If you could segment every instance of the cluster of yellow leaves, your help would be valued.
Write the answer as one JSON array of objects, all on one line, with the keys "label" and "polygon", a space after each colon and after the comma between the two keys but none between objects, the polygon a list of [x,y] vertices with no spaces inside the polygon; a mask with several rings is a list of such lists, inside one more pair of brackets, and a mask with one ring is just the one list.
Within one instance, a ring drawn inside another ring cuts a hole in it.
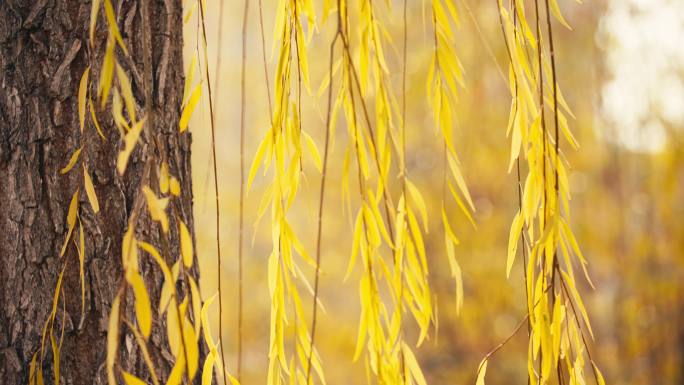
[{"label": "cluster of yellow leaves", "polygon": [[[358,68],[353,61],[347,30],[343,33],[342,79],[335,107],[343,109],[349,138],[345,156],[343,187],[344,195],[351,214],[350,174],[351,160],[355,157],[359,189],[360,206],[354,222],[352,247],[347,277],[355,266],[357,257],[361,256],[362,273],[359,284],[361,310],[354,360],[358,359],[365,350],[366,365],[382,385],[403,383],[405,378],[423,378],[420,368],[414,360],[414,365],[403,365],[402,357],[413,357],[410,347],[403,342],[403,318],[404,302],[411,304],[421,327],[421,339],[426,335],[432,316],[431,294],[426,281],[427,266],[418,261],[424,257],[424,250],[416,252],[412,238],[408,233],[407,216],[415,222],[416,218],[402,199],[396,214],[387,185],[392,160],[392,148],[389,136],[396,131],[393,121],[396,104],[385,80],[388,70],[383,51],[382,24],[377,18],[377,10],[371,1],[361,1],[358,5],[358,22],[363,32],[358,50],[359,56]],[[371,122],[366,109],[365,95],[375,95],[375,120]],[[351,25],[350,15],[346,4],[338,11],[344,25]],[[419,269],[411,272],[403,268],[407,260],[413,260]],[[385,304],[382,298],[386,289],[393,303]],[[385,259],[388,249],[395,260],[389,266]],[[357,122],[362,109],[365,124]],[[407,285],[411,290],[403,290],[407,276],[410,281]],[[410,230],[417,231],[422,243],[419,225]]]},{"label": "cluster of yellow leaves", "polygon": [[[117,170],[122,176],[125,171],[128,161],[136,145],[144,126],[145,118],[138,119],[136,112],[136,104],[130,80],[124,69],[117,59],[115,48],[118,44],[124,55],[129,55],[119,30],[117,20],[117,16],[110,0],[104,0],[104,8],[107,24],[108,35],[97,90],[101,108],[106,106],[111,93],[111,115],[120,135],[124,142],[124,147],[117,158]],[[92,5],[90,31],[90,46],[96,45],[94,39],[98,16],[102,7],[101,0],[93,0]],[[82,126],[85,113],[86,98],[81,91],[87,88],[87,81],[88,71],[87,69],[79,91],[79,118]],[[105,139],[104,134],[97,120],[90,96],[87,101],[95,125],[100,136]],[[126,111],[127,119],[124,114],[124,106]],[[118,82],[114,83],[115,75]]]},{"label": "cluster of yellow leaves", "polygon": [[[553,83],[555,68],[545,50],[539,18],[540,9],[536,2],[532,6],[535,11],[536,33],[532,29],[525,14],[526,5],[524,0],[515,0],[510,11],[499,0],[499,9],[510,60],[510,91],[513,97],[507,135],[511,137],[510,169],[522,158],[526,160],[528,172],[521,189],[521,207],[514,217],[510,232],[506,270],[508,276],[514,264],[520,238],[524,235],[522,245],[528,257],[525,274],[530,333],[528,370],[531,381],[543,384],[548,382],[558,367],[565,366],[569,384],[584,384],[584,359],[586,348],[584,328],[594,337],[585,307],[577,289],[573,265],[579,264],[591,285],[586,268],[587,263],[568,224],[570,195],[564,158],[557,150],[559,137],[553,137],[548,127],[551,121],[556,122],[557,128],[572,147],[577,149],[577,144],[569,129],[566,115],[573,116],[564,99],[558,85]],[[545,4],[560,23],[567,26],[555,0],[548,0]],[[602,383],[602,377],[593,361],[592,366],[597,382]],[[551,112],[554,119],[545,119],[544,110]],[[483,375],[477,384],[485,382]]]},{"label": "cluster of yellow leaves", "polygon": [[66,311],[66,305],[65,300],[62,300],[62,306],[61,329],[59,343],[55,337],[54,331],[59,302],[60,297],[64,295],[62,285],[64,273],[67,266],[66,261],[58,277],[53,298],[51,311],[42,329],[42,333],[40,350],[33,354],[31,362],[29,366],[29,385],[44,385],[45,383],[42,370],[43,366],[43,360],[46,352],[45,345],[45,339],[49,337],[53,361],[53,368],[54,384],[59,385],[60,381],[60,356],[61,348],[64,336],[64,331]]},{"label": "cluster of yellow leaves", "polygon": [[[130,225],[123,238],[122,245],[122,264],[124,268],[124,278],[127,285],[120,289],[113,302],[109,320],[107,355],[107,371],[110,385],[116,384],[116,361],[120,328],[122,320],[135,336],[153,382],[157,385],[159,381],[153,364],[149,357],[146,344],[152,330],[152,320],[154,316],[150,299],[142,276],[139,270],[139,249],[143,251],[152,258],[162,273],[164,279],[158,303],[158,317],[165,317],[166,333],[169,348],[175,359],[173,368],[166,381],[166,385],[177,385],[183,383],[183,377],[191,384],[198,371],[200,351],[199,343],[200,331],[204,328],[203,336],[209,352],[202,368],[202,385],[211,385],[214,368],[220,373],[229,377],[233,384],[237,385],[237,381],[224,370],[218,355],[218,347],[209,330],[207,318],[208,308],[215,296],[202,303],[198,285],[190,272],[194,262],[194,256],[192,238],[188,227],[180,218],[176,217],[180,254],[170,269],[165,258],[154,245],[136,238],[134,227]],[[167,164],[163,163],[159,173],[159,183],[161,194],[172,194],[158,197],[151,187],[143,186],[142,191],[146,201],[147,209],[151,219],[158,223],[162,233],[166,235],[170,230],[170,219],[166,211],[171,199],[178,194],[169,182],[173,177],[169,176]],[[132,291],[135,306],[136,324],[126,320],[120,312],[120,302],[129,287]],[[127,385],[143,383],[141,379],[121,368],[120,372]],[[181,301],[182,292],[177,290],[179,279],[185,293]]]},{"label": "cluster of yellow leaves", "polygon": [[[457,11],[452,0],[432,0],[432,17],[434,28],[434,49],[428,74],[427,85],[427,92],[433,112],[434,120],[441,134],[444,144],[444,169],[448,168],[450,172],[445,175],[450,194],[460,209],[470,222],[475,226],[471,212],[475,210],[471,197],[461,170],[453,139],[453,120],[452,113],[458,94],[458,85],[463,86],[463,70],[454,48],[454,34],[452,23],[458,25],[459,19]],[[458,313],[463,303],[463,286],[461,270],[455,255],[455,248],[460,242],[453,231],[450,224],[444,199],[441,207],[447,255],[451,272],[456,284],[456,308]]]},{"label": "cluster of yellow leaves", "polygon": [[[378,4],[362,0],[353,14],[359,18],[351,21],[346,1],[339,2],[338,18],[341,22],[342,57],[332,66],[331,71],[323,80],[319,94],[327,87],[333,87],[333,78],[341,67],[343,73],[331,115],[332,132],[340,108],[344,114],[349,138],[343,168],[343,199],[350,214],[352,210],[350,187],[352,162],[356,163],[360,202],[353,226],[353,241],[347,276],[351,273],[360,254],[363,271],[359,286],[361,310],[354,360],[365,350],[367,366],[382,384],[410,383],[425,384],[425,379],[410,346],[403,341],[403,327],[405,308],[413,316],[420,329],[418,344],[425,340],[434,317],[432,295],[428,282],[428,266],[423,234],[428,228],[427,207],[419,190],[406,176],[404,151],[397,138],[399,132],[394,122],[401,119],[396,99],[387,80],[389,70],[385,59],[383,45],[392,43],[379,17],[383,12]],[[389,177],[395,152],[398,159],[401,183],[403,187],[396,206],[392,202]],[[360,25],[361,35],[357,55],[351,51],[348,25]],[[336,9],[328,1],[323,13],[326,17]],[[374,100],[374,119],[369,115],[368,100]],[[384,303],[385,292],[392,302]],[[353,57],[359,57],[356,64]]]},{"label": "cluster of yellow leaves", "polygon": [[[306,384],[309,371],[309,362],[323,384],[325,380],[318,353],[311,350],[311,339],[297,284],[302,284],[312,293],[311,286],[298,265],[296,254],[305,262],[315,268],[315,261],[311,258],[288,222],[287,213],[295,198],[299,187],[305,146],[316,168],[321,171],[321,157],[313,140],[302,128],[299,113],[298,97],[293,97],[293,89],[302,92],[300,88],[293,87],[293,71],[298,75],[297,80],[303,82],[305,89],[309,90],[309,81],[306,46],[315,28],[315,16],[312,0],[280,0],[276,7],[273,51],[278,50],[278,60],[275,77],[275,105],[270,128],[259,145],[248,174],[248,190],[253,182],[259,168],[263,166],[264,174],[273,165],[273,177],[262,198],[258,212],[258,222],[271,207],[271,227],[273,248],[268,260],[268,280],[271,305],[268,384],[281,384],[289,377],[290,383]],[[293,353],[289,357],[284,348],[288,332],[293,334]],[[308,27],[306,34],[302,25],[305,19]],[[294,318],[292,327],[290,323],[290,317]]]}]

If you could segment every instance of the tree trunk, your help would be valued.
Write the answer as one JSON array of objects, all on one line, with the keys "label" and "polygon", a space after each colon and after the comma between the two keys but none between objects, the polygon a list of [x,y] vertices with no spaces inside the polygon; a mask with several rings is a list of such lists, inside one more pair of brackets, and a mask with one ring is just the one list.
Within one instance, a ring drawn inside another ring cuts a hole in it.
[{"label": "tree trunk", "polygon": [[[139,117],[146,114],[143,38],[151,38],[152,98],[150,108],[155,118],[148,127],[156,142],[146,154],[141,143],[136,147],[123,177],[116,172],[116,159],[123,141],[115,127],[108,107],[103,110],[95,102],[97,115],[107,140],[100,139],[89,116],[82,134],[79,129],[77,99],[80,76],[90,64],[91,94],[95,94],[107,33],[105,14],[101,9],[93,47],[88,40],[91,1],[77,0],[0,0],[0,384],[28,384],[30,362],[34,353],[38,352],[38,365],[47,384],[57,382],[53,375],[54,361],[47,336],[44,355],[40,357],[42,329],[50,314],[58,276],[66,265],[54,329],[56,339],[64,329],[60,363],[60,384],[107,384],[105,364],[108,317],[112,301],[122,281],[121,243],[134,202],[138,193],[146,160],[153,156],[152,175],[160,165],[155,159],[168,159],[170,170],[180,181],[182,194],[170,204],[169,250],[165,256],[169,264],[179,256],[176,214],[193,230],[190,155],[190,135],[177,132],[183,86],[181,0],[112,0],[121,33],[131,55],[127,57],[118,50],[117,59],[130,77]],[[150,259],[140,255],[140,266],[153,306],[153,329],[148,346],[161,382],[167,377],[172,359],[166,340],[164,322],[156,312],[163,277]],[[68,245],[64,256],[60,258],[60,250],[67,235],[67,212],[72,195],[78,188],[80,192],[79,217],[85,229],[85,316],[81,319],[81,290],[78,254],[73,242]],[[150,378],[131,331],[122,323],[117,365],[149,382]],[[100,213],[94,214],[83,188],[83,169],[79,163],[66,175],[60,174],[74,150],[83,146],[81,160],[89,169],[100,204]],[[135,237],[156,245],[162,245],[158,227],[145,213],[138,222]],[[134,321],[132,293],[128,290],[128,300],[123,300],[122,316]],[[143,4],[149,4],[150,36],[143,33],[141,12]],[[157,192],[157,182],[149,186]]]}]

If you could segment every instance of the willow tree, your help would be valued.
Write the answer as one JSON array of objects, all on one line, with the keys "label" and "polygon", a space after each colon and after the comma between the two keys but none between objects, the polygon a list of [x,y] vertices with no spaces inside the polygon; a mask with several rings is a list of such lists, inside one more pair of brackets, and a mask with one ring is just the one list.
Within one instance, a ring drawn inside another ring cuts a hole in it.
[{"label": "willow tree", "polygon": [[[122,238],[133,227],[136,239],[166,248],[164,257],[179,256],[179,224],[181,220],[190,234],[193,228],[189,134],[178,131],[183,91],[182,38],[182,9],[181,0],[158,1],[87,2],[58,0],[54,1],[0,1],[0,173],[1,185],[0,236],[0,376],[2,384],[26,384],[30,377],[39,383],[96,384],[107,383],[107,372],[104,367],[110,310],[120,290],[121,319],[134,328],[145,328],[135,325],[133,290],[123,291]],[[166,378],[173,360],[159,327],[154,327],[146,341],[150,360],[154,362],[157,377]],[[169,203],[169,231],[165,233],[142,208],[145,202],[141,186],[149,186],[155,195],[173,196]],[[120,337],[122,349],[115,364],[133,372],[144,365],[145,357],[134,342],[134,333],[122,327]],[[154,306],[162,291],[162,275],[151,260],[139,257],[139,272]],[[127,148],[124,138],[138,126],[144,133],[130,155],[125,170],[118,169],[119,151]],[[151,180],[166,173],[177,196],[163,191]],[[189,269],[191,277],[197,278],[196,269]]]},{"label": "willow tree", "polygon": [[[179,0],[94,0],[89,4],[59,1],[30,4],[0,3],[3,80],[1,155],[2,191],[6,209],[0,214],[3,291],[0,300],[0,351],[3,355],[0,373],[5,383],[165,383],[171,385],[196,382],[211,384],[215,369],[224,384],[238,382],[225,371],[225,339],[213,340],[206,317],[214,297],[201,302],[193,247],[189,120],[205,86],[209,97],[216,213],[217,271],[221,283],[220,209],[216,154],[214,105],[206,51],[205,7],[203,1],[188,2],[185,17]],[[426,384],[415,351],[432,334],[438,319],[428,275],[428,206],[407,162],[406,131],[422,129],[407,120],[408,1],[403,1],[401,60],[389,61],[385,52],[390,51],[393,2],[277,0],[272,50],[277,61],[269,107],[270,126],[263,134],[249,171],[245,170],[245,63],[249,1],[244,2],[240,144],[240,229],[238,245],[239,285],[237,374],[240,378],[242,354],[242,266],[244,198],[259,170],[272,175],[256,216],[261,218],[270,207],[272,249],[266,267],[271,308],[267,380],[268,385],[325,383],[325,368],[315,344],[320,274],[326,177],[336,124],[347,129],[340,183],[353,234],[347,276],[359,265],[358,290],[361,311],[354,360],[363,356],[369,377],[377,384]],[[585,333],[592,331],[575,283],[573,265],[587,266],[568,224],[568,183],[560,155],[560,131],[574,145],[564,114],[571,115],[557,86],[550,11],[565,24],[555,0],[544,1],[545,17],[540,16],[539,2],[515,0],[512,11],[497,2],[511,66],[513,164],[517,166],[520,185],[520,159],[527,160],[528,179],[520,193],[520,210],[513,221],[508,266],[510,271],[521,237],[525,285],[530,341],[529,382],[549,383],[555,370],[558,383],[584,383]],[[450,207],[473,223],[474,206],[457,153],[454,110],[465,79],[455,46],[459,15],[455,0],[432,0],[424,11],[430,32],[430,64],[421,68],[442,158],[443,190],[440,214],[446,255],[455,283],[456,306],[460,309],[464,297],[461,270],[456,257],[457,236]],[[312,163],[321,175],[315,255],[311,257],[290,218],[303,179],[304,163]],[[331,28],[328,69],[317,92],[327,97],[324,125],[308,122],[302,114],[302,92],[312,94],[308,48],[323,27]],[[181,27],[194,13],[202,39],[184,79]],[[262,24],[260,25],[266,87],[271,94]],[[532,33],[524,12],[534,4],[536,33]],[[322,154],[310,132],[324,132]],[[551,114],[555,136],[548,131],[544,111]],[[477,370],[483,383],[489,354]],[[223,320],[221,286],[218,287],[219,320]],[[401,73],[401,87],[392,82],[391,72]],[[303,265],[313,267],[311,286]],[[311,290],[311,299],[299,294],[302,286]],[[304,310],[305,301],[312,305],[311,318]],[[539,23],[542,18],[548,23],[545,36]],[[598,382],[603,380],[589,355]]]}]

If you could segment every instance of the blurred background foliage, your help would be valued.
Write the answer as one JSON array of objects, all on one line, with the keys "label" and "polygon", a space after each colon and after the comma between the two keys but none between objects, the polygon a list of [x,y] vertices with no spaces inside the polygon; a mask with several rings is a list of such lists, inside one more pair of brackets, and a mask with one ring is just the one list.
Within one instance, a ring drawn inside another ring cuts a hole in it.
[{"label": "blurred background foliage", "polygon": [[[684,4],[679,0],[596,0],[580,4],[570,1],[558,2],[573,31],[556,26],[558,75],[562,90],[577,119],[570,123],[581,146],[577,152],[565,147],[570,168],[572,226],[588,262],[595,289],[578,280],[597,337],[590,350],[610,384],[677,384],[684,383],[684,146],[684,50],[679,37],[684,34]],[[427,200],[432,226],[427,238],[432,288],[437,297],[439,324],[428,341],[414,351],[430,384],[474,384],[477,365],[484,355],[509,336],[525,313],[525,296],[520,262],[506,280],[505,263],[509,226],[517,208],[516,175],[507,173],[510,141],[505,134],[510,104],[507,82],[507,59],[494,1],[457,0],[461,19],[455,47],[465,69],[466,83],[458,101],[456,146],[476,208],[474,229],[456,207],[449,208],[453,224],[462,241],[456,252],[464,275],[465,299],[461,314],[456,316],[455,289],[444,253],[439,214],[442,189],[442,147],[427,105],[425,85],[432,45],[419,1],[409,4],[407,111],[408,170]],[[217,276],[208,102],[206,94],[192,121],[194,208],[203,298],[217,292],[217,278],[225,282],[223,327],[229,362],[234,368],[237,330],[237,253],[239,177],[240,62],[242,1],[225,1],[220,83],[215,87],[219,181],[222,209],[223,277]],[[351,245],[352,222],[342,203],[340,182],[347,131],[339,127],[333,142],[324,216],[321,291],[325,312],[320,314],[316,341],[329,384],[362,384],[367,380],[363,360],[352,362],[359,314],[358,270],[343,282]],[[243,384],[263,383],[266,378],[270,305],[266,277],[271,242],[267,215],[259,227],[253,226],[266,179],[259,175],[246,199],[245,312]],[[249,16],[247,70],[247,166],[270,120],[261,54],[258,3],[252,0]],[[312,92],[302,97],[304,126],[322,149],[326,102],[316,92],[327,70],[328,47],[334,26],[327,21],[313,38],[308,49]],[[290,213],[291,223],[308,250],[314,251],[319,175],[311,162],[304,164],[305,183]],[[523,384],[526,378],[527,340],[524,329],[489,361],[487,384]],[[401,89],[401,1],[393,1],[393,8],[382,20],[396,44],[386,51],[395,94]],[[219,2],[208,2],[207,23],[210,74],[215,80]],[[271,57],[273,6],[270,0],[262,0],[270,85],[276,61]],[[197,50],[197,22],[193,19],[186,24],[185,52],[190,55]],[[213,329],[219,328],[218,312],[214,312]],[[415,341],[415,329],[408,338]]]}]

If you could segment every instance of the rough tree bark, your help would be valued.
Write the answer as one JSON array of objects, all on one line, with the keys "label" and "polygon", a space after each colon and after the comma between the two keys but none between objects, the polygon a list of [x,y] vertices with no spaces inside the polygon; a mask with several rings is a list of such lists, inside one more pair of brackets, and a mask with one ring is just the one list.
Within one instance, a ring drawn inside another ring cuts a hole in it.
[{"label": "rough tree bark", "polygon": [[[113,0],[122,35],[131,54],[129,58],[119,52],[118,60],[129,74],[138,106],[138,117],[145,114],[145,104],[141,6],[148,3],[152,50],[154,124],[150,129],[160,147],[147,146],[152,152],[145,154],[138,144],[123,177],[116,173],[116,156],[123,144],[108,111],[96,109],[107,138],[106,142],[99,138],[89,118],[81,138],[77,114],[78,83],[85,68],[90,64],[92,84],[97,83],[107,33],[104,12],[100,13],[94,49],[89,45],[88,36],[91,2],[86,0],[0,0],[0,384],[27,384],[31,356],[40,349],[42,327],[50,312],[57,278],[65,262],[64,292],[66,315],[62,315],[61,300],[54,330],[59,331],[64,323],[65,332],[61,353],[61,384],[105,384],[107,379],[105,367],[107,320],[111,304],[122,278],[121,242],[140,182],[144,164],[148,156],[168,159],[171,173],[181,179],[182,197],[173,201],[170,211],[177,214],[193,230],[189,133],[178,134],[178,124],[183,87],[181,0]],[[61,259],[59,253],[67,232],[66,217],[71,195],[81,187],[79,216],[85,226],[86,240],[85,274],[86,286],[86,316],[81,320],[81,298],[77,251],[70,245]],[[100,214],[94,214],[83,191],[83,174],[80,165],[64,176],[58,173],[82,142],[84,146],[81,159],[88,165],[101,206]],[[153,332],[148,345],[162,380],[169,371],[172,356],[167,347],[164,323],[154,312]],[[149,381],[148,374],[131,333],[122,325],[118,365]],[[141,266],[155,310],[163,278],[149,259],[140,257]],[[161,246],[158,227],[144,215],[139,222],[137,238]],[[164,256],[170,263],[179,256],[177,228],[171,214],[170,253]],[[48,341],[42,365],[45,383],[53,383],[53,361]],[[128,319],[134,319],[129,289],[129,298],[123,311]]]}]

